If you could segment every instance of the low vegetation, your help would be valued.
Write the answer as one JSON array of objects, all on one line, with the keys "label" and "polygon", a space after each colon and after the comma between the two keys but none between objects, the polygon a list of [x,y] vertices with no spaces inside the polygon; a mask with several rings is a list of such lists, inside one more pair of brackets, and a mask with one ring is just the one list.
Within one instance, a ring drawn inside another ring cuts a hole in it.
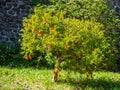
[{"label": "low vegetation", "polygon": [[120,74],[111,72],[97,72],[93,73],[93,78],[89,79],[85,77],[87,76],[84,74],[74,73],[76,72],[71,71],[70,75],[70,79],[67,79],[67,75],[66,71],[62,70],[60,74],[60,77],[58,78],[58,82],[54,83],[55,82],[51,82],[53,70],[45,69],[24,68],[13,68],[1,67],[0,70],[0,90],[119,90],[120,86]]}]

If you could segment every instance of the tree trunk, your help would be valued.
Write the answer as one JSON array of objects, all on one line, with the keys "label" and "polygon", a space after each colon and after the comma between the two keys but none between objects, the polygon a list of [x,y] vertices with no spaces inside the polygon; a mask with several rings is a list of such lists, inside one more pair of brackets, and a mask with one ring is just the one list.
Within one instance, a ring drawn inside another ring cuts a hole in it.
[{"label": "tree trunk", "polygon": [[58,75],[59,71],[56,67],[56,69],[54,69],[52,80],[52,82],[56,82],[58,78]]}]

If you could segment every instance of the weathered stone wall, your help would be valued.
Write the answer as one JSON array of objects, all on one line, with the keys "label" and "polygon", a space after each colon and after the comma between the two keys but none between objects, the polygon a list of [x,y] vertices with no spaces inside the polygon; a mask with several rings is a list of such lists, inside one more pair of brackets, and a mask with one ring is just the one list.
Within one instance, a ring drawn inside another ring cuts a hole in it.
[{"label": "weathered stone wall", "polygon": [[0,43],[4,43],[8,45],[12,45],[16,44],[17,41],[19,36],[19,32],[22,26],[22,18],[26,16],[27,16],[27,15],[29,12],[30,8],[33,8],[30,5],[30,0],[0,0]]},{"label": "weathered stone wall", "polygon": [[[27,15],[29,12],[30,8],[32,8],[32,6],[30,6],[30,4],[31,0],[0,0],[0,43],[7,43],[7,45],[12,45],[16,44],[17,41],[19,36],[19,32],[22,26],[22,21],[23,17],[27,16]],[[113,6],[118,13],[117,14],[119,17],[120,15],[120,0],[111,0],[110,4],[109,4],[112,8]],[[118,44],[119,48],[120,46],[120,41]],[[42,0],[45,1],[49,1],[47,0]]]}]

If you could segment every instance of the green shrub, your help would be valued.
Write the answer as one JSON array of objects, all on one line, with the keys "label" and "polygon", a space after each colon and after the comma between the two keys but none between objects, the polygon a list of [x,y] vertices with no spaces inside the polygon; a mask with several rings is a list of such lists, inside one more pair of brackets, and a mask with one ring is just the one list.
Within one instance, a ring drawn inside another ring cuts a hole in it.
[{"label": "green shrub", "polygon": [[[21,45],[22,53],[27,60],[29,60],[35,57],[36,57],[37,52],[38,53],[46,54],[46,59],[48,64],[50,65],[54,64],[56,68],[63,67],[61,68],[77,70],[78,72],[85,73],[91,73],[95,70],[97,70],[104,67],[107,68],[110,66],[114,65],[114,54],[111,52],[110,45],[107,40],[104,34],[105,30],[103,30],[103,25],[94,21],[88,20],[81,20],[73,18],[65,18],[65,12],[61,11],[55,11],[54,9],[38,7],[34,7],[34,14],[31,14],[28,18],[24,18],[23,23],[23,29],[20,31],[22,32],[21,37],[21,41],[20,39]],[[108,59],[105,55],[109,55]],[[107,50],[108,52],[105,51]],[[37,55],[40,56],[42,55]]]},{"label": "green shrub", "polygon": [[[2,66],[6,65],[5,66],[12,64],[16,59],[16,63],[19,59],[20,61],[22,57],[19,52],[20,52],[20,47],[16,46],[17,47],[9,47],[2,45],[0,45],[0,65]],[[15,63],[14,64],[15,66]]]},{"label": "green shrub", "polygon": [[[25,61],[23,58],[23,55],[20,54],[20,47],[18,46],[9,47],[4,45],[0,45],[0,66],[6,66],[11,68],[18,67],[16,68],[23,67],[39,67],[38,64],[39,63],[38,60]],[[39,60],[41,60],[40,57]]]},{"label": "green shrub", "polygon": [[[41,51],[43,55],[45,52],[45,46],[41,44],[42,36],[45,32],[49,34],[49,29],[55,28],[54,27],[55,23],[56,24],[56,28],[59,28],[59,25],[57,25],[59,21],[63,18],[61,14],[62,14],[61,12],[57,12],[55,16],[52,17],[52,16],[55,12],[52,11],[54,10],[48,10],[50,9],[46,10],[45,8],[43,11],[41,7],[36,7],[35,9],[34,7],[35,14],[29,16],[29,18],[25,18],[23,22],[23,24],[24,28],[20,31],[25,34],[22,34],[21,45],[22,47],[20,48],[24,51],[22,53],[24,54],[24,58],[28,59],[28,60],[33,58],[41,56],[42,55],[37,55],[40,54],[41,54]],[[50,56],[47,54],[46,58],[45,56],[46,60],[48,60],[47,58]],[[41,62],[45,62],[47,61],[43,61]],[[46,12],[50,11],[49,12],[49,13]]]},{"label": "green shrub", "polygon": [[[96,22],[101,23],[103,26],[104,31],[105,29],[105,36],[110,45],[111,51],[114,55],[115,56],[119,55],[120,53],[119,49],[116,46],[119,40],[120,36],[120,35],[118,35],[117,29],[120,29],[120,25],[119,24],[120,20],[116,15],[115,17],[116,13],[113,9],[113,8],[108,5],[110,0],[50,0],[52,3],[53,4],[46,7],[53,8],[56,10],[65,10],[66,12],[65,17],[73,18],[73,17],[80,20],[92,20]],[[106,58],[110,59],[108,54],[107,56],[106,54]],[[108,68],[108,70],[111,70],[111,68]]]},{"label": "green shrub", "polygon": [[119,20],[117,16],[115,16],[116,12],[114,11],[112,7],[108,6],[108,4],[110,0],[50,0],[52,3],[52,5],[49,5],[49,8],[54,8],[56,10],[64,10],[66,11],[66,15],[64,16],[68,17],[73,18],[73,17],[78,19],[81,20],[92,20],[96,22],[98,22],[102,24],[103,24],[103,29],[104,27],[106,37],[110,44],[112,51],[113,52],[115,53],[113,54],[118,54],[118,50],[116,46],[116,44],[117,44],[120,37],[117,32],[117,29],[120,29],[120,24],[119,26],[120,18]]}]

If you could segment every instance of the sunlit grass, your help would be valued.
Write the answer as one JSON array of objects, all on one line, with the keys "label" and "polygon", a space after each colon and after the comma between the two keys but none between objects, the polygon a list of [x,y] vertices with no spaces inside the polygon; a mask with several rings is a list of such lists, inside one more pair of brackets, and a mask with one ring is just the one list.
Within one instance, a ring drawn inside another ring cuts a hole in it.
[{"label": "sunlit grass", "polygon": [[105,72],[96,72],[93,74],[93,78],[89,79],[86,78],[86,75],[81,75],[78,73],[71,72],[70,75],[70,81],[66,82],[65,79],[67,76],[67,75],[66,71],[61,71],[58,82],[54,83],[52,81],[52,76],[53,70],[42,69],[26,68],[16,68],[12,69],[5,67],[1,67],[0,70],[0,90],[120,90],[120,75],[119,73]]}]

